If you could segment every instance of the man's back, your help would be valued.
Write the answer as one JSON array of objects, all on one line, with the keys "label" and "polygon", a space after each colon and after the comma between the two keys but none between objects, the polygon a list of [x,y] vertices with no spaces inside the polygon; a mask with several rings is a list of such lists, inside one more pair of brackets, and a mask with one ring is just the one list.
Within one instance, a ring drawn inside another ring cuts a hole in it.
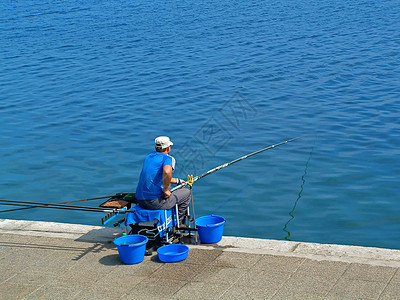
[{"label": "man's back", "polygon": [[152,200],[157,198],[161,196],[163,189],[163,167],[166,165],[171,165],[173,170],[175,167],[175,159],[170,155],[154,151],[146,156],[140,176],[135,195],[138,200]]}]

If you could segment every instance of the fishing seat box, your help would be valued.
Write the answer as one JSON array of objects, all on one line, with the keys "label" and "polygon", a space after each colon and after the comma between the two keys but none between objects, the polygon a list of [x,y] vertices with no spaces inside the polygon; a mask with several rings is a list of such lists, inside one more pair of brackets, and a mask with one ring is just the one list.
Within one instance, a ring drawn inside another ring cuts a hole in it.
[{"label": "fishing seat box", "polygon": [[146,210],[138,205],[138,201],[135,197],[135,193],[118,193],[100,205],[101,207],[112,208],[125,208],[128,210],[124,219],[114,224],[114,226],[118,226],[124,221],[125,226],[129,226],[130,230],[128,234],[140,234],[145,236],[149,239],[146,245],[146,254],[149,255],[155,250],[165,244],[171,243],[174,238],[174,232],[173,228],[177,226],[176,215],[176,207],[166,210]]}]

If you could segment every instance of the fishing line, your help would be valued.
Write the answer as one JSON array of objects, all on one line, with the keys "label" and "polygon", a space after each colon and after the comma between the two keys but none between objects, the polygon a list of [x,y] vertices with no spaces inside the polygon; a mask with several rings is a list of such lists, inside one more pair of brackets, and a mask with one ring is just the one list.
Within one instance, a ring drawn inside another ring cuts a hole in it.
[{"label": "fishing line", "polygon": [[315,145],[315,141],[314,139],[314,143],[310,152],[308,159],[306,163],[304,172],[301,178],[302,182],[298,196],[291,211],[289,213],[290,217],[291,217],[285,224],[283,228],[283,231],[287,233],[287,236],[283,239],[291,241],[290,236],[290,231],[287,230],[287,228],[290,222],[295,218],[294,213],[296,208],[299,201],[302,196],[303,191],[305,183],[305,176],[306,178],[309,163],[313,154],[314,149]]}]

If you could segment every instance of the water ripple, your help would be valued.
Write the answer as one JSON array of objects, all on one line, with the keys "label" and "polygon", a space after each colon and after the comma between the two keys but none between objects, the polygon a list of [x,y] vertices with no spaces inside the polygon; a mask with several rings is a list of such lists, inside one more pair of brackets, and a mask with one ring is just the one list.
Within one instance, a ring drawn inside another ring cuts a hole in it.
[{"label": "water ripple", "polygon": [[[317,133],[297,142],[253,157],[205,178],[195,187],[196,215],[219,213],[229,218],[225,234],[232,235],[282,239],[282,230],[298,195],[311,145],[316,144],[308,166],[306,183],[289,225],[291,240],[366,245],[400,249],[397,201],[399,174],[399,96],[400,10],[397,1],[376,2],[355,0],[345,2],[319,1],[278,2],[249,0],[238,2],[206,1],[195,3],[189,1],[157,3],[147,2],[91,1],[49,3],[23,1],[10,5],[0,4],[0,61],[2,68],[0,79],[1,156],[0,183],[3,198],[50,202],[59,202],[124,191],[134,190],[143,157],[151,150],[154,137],[163,134],[170,135],[175,143],[174,153],[178,161],[177,175],[185,177],[187,173],[199,173],[262,147],[306,133]],[[89,214],[25,210],[23,214],[12,212],[0,217],[20,218],[98,224],[100,216]],[[206,136],[211,125],[218,125],[215,136]]]}]

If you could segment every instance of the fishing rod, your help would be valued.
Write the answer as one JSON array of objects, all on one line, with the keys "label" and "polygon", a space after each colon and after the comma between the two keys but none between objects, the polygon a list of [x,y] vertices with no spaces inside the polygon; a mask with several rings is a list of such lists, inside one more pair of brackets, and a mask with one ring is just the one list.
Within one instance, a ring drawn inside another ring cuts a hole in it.
[{"label": "fishing rod", "polygon": [[107,213],[107,215],[101,219],[103,225],[107,223],[107,219],[108,220],[119,214],[134,213],[136,212],[133,210],[119,209],[112,208],[114,209],[106,209],[98,207],[77,206],[73,205],[57,204],[45,203],[25,201],[5,200],[0,200],[0,205],[6,205],[21,206],[30,208],[34,207],[41,208],[47,208],[60,209],[80,211],[87,211],[94,212]]},{"label": "fishing rod", "polygon": [[[80,202],[96,200],[108,198],[113,197],[111,196],[101,196],[103,197],[87,198],[79,200],[70,201],[58,203],[56,204],[67,204]],[[0,211],[0,213],[16,211],[30,209],[36,208],[38,206],[24,206],[26,207],[12,209],[6,210],[4,210]],[[6,199],[5,201],[7,201]]]},{"label": "fishing rod", "polygon": [[267,147],[251,153],[238,158],[232,161],[228,162],[209,170],[206,172],[193,178],[190,178],[189,182],[186,182],[176,186],[170,191],[172,192],[187,185],[187,184],[191,185],[196,181],[219,170],[229,166],[235,163],[260,153],[268,150],[288,143],[299,139],[304,137],[305,136],[301,136],[291,139],[287,140],[277,144],[272,145]]},{"label": "fishing rod", "polygon": [[113,196],[111,195],[107,196],[105,196],[92,198],[88,198],[79,200],[70,201],[58,203],[59,204],[67,204],[81,202],[96,200],[108,198],[110,198]]},{"label": "fishing rod", "polygon": [[84,211],[103,212],[110,213],[115,211],[116,210],[110,209],[105,209],[97,207],[77,206],[72,205],[54,204],[49,203],[31,202],[26,201],[6,200],[0,200],[0,205],[26,206],[31,207],[32,207],[32,205],[39,208],[53,208],[58,209],[79,210]]},{"label": "fishing rod", "polygon": [[0,205],[7,205],[20,206],[27,207],[25,206],[31,207],[33,206],[39,208],[43,208],[64,209],[69,210],[88,211],[93,212],[108,213],[108,215],[102,219],[106,219],[118,214],[134,213],[135,211],[131,210],[111,208],[107,209],[107,208],[94,207],[80,206],[70,205],[56,204],[25,201],[7,200],[0,200]]}]

